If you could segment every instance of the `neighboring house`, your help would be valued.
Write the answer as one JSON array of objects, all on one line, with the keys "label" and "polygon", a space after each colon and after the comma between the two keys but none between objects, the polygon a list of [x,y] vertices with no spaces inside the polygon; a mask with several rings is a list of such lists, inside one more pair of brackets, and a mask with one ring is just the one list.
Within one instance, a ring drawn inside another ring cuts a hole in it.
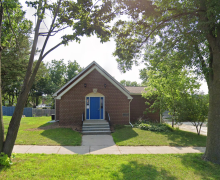
[{"label": "neighboring house", "polygon": [[56,120],[59,120],[59,126],[82,126],[82,117],[83,113],[86,120],[104,120],[105,118],[106,112],[108,112],[111,120],[111,124],[117,124],[128,125],[130,121],[132,123],[140,117],[151,120],[159,123],[160,117],[159,113],[152,114],[152,113],[145,115],[143,113],[147,106],[145,104],[145,99],[141,97],[141,92],[144,91],[144,87],[124,87],[99,65],[95,62],[93,62],[89,65],[81,72],[67,83],[54,94],[55,100],[55,106],[56,112],[55,116]]}]

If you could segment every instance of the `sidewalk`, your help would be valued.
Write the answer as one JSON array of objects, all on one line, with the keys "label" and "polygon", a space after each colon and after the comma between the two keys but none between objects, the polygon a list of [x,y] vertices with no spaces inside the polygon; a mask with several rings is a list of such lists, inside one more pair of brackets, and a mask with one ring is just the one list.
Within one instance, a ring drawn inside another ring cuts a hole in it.
[{"label": "sidewalk", "polygon": [[28,145],[15,145],[13,151],[13,153],[35,153],[56,154],[167,154],[188,153],[204,153],[205,151],[205,147],[181,147],[161,146],[115,146],[117,145],[109,146],[48,146]]},{"label": "sidewalk", "polygon": [[16,145],[14,146],[13,153],[30,153],[61,154],[166,154],[187,153],[204,153],[205,151],[205,147],[182,147],[160,146],[116,146],[111,135],[83,135],[82,138],[82,145],[80,146],[50,146],[28,145]]}]

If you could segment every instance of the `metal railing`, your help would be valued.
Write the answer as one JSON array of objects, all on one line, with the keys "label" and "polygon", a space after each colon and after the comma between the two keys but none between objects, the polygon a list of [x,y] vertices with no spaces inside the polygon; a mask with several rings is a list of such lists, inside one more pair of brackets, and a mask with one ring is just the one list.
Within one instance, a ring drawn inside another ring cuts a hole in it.
[{"label": "metal railing", "polygon": [[106,110],[105,114],[105,118],[109,124],[110,128],[111,126],[110,116],[108,112]]},{"label": "metal railing", "polygon": [[82,116],[82,125],[83,127],[83,122],[85,119],[85,113],[83,111]]}]

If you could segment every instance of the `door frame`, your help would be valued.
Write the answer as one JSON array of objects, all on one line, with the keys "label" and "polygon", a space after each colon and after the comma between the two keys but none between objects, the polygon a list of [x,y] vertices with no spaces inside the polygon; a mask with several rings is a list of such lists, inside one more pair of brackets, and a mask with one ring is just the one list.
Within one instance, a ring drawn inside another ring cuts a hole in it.
[{"label": "door frame", "polygon": [[[105,96],[103,94],[99,93],[90,93],[86,95],[85,98],[85,120],[105,120]],[[103,118],[101,119],[102,118],[98,119],[90,119],[90,97],[99,97],[100,99],[100,107],[101,105],[101,98],[103,98]],[[87,98],[89,98],[89,104],[87,108],[87,105]],[[87,109],[89,113],[88,118],[87,117]]]}]

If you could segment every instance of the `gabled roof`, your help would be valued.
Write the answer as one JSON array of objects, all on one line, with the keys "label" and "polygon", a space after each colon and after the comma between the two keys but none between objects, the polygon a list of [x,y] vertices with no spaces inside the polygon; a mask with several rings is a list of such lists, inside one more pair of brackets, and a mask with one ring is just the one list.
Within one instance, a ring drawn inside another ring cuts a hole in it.
[{"label": "gabled roof", "polygon": [[52,95],[57,99],[61,99],[61,97],[73,87],[95,69],[100,73],[107,79],[117,88],[124,94],[129,98],[127,99],[133,99],[130,95],[129,91],[115,79],[106,71],[98,64],[94,61],[90,64],[82,71],[76,76],[73,78],[62,87],[56,92]]},{"label": "gabled roof", "polygon": [[129,86],[125,86],[125,87],[130,93],[130,95],[140,95],[144,92],[146,92],[145,89],[147,87],[139,87]]}]

